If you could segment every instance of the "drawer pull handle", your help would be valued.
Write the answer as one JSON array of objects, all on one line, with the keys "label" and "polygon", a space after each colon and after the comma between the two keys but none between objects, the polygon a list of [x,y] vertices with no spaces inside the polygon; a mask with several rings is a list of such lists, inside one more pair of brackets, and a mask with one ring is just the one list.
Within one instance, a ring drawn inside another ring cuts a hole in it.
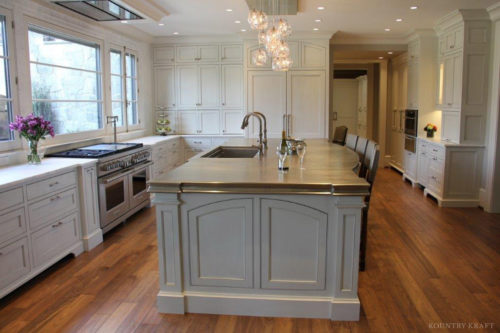
[{"label": "drawer pull handle", "polygon": [[48,187],[52,187],[57,185],[60,183],[57,181],[48,185],[50,186]]},{"label": "drawer pull handle", "polygon": [[53,197],[49,200],[51,201],[49,202],[53,202],[61,199],[62,198],[58,195],[59,196]]},{"label": "drawer pull handle", "polygon": [[434,158],[432,159],[436,161],[438,159],[436,157],[432,157]]},{"label": "drawer pull handle", "polygon": [[64,222],[59,222],[57,223],[53,225],[52,224],[52,228],[56,228],[62,225],[63,223]]},{"label": "drawer pull handle", "polygon": [[433,149],[434,152],[438,152],[438,150],[437,149]]}]

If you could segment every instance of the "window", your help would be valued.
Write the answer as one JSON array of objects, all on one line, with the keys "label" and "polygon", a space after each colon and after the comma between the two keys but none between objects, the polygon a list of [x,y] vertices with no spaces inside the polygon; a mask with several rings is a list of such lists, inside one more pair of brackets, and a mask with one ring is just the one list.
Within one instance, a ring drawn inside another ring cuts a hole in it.
[{"label": "window", "polygon": [[124,48],[124,52],[116,49],[110,49],[110,64],[111,86],[111,107],[113,116],[118,116],[117,126],[126,126],[130,127],[139,124],[138,109],[138,94],[137,71],[137,57],[132,53]]},{"label": "window", "polygon": [[103,127],[102,112],[101,77],[99,55],[99,45],[94,43],[74,40],[34,28],[29,28],[29,48],[33,111],[36,115],[41,115],[46,119],[51,121],[57,134],[74,133],[99,129]]},{"label": "window", "polygon": [[9,141],[13,139],[13,135],[9,129],[9,124],[12,120],[12,97],[10,85],[10,79],[9,70],[10,68],[8,47],[6,17],[0,14],[0,141]]}]

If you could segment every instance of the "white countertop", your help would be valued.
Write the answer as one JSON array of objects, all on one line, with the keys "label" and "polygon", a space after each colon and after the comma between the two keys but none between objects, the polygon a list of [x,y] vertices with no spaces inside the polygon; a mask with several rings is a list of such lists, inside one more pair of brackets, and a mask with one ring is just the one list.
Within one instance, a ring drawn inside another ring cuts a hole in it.
[{"label": "white countertop", "polygon": [[440,138],[435,137],[431,138],[423,136],[419,136],[418,139],[421,140],[425,141],[445,147],[458,147],[471,148],[476,147],[474,148],[480,147],[484,147],[484,145],[478,144],[466,144],[468,143],[462,144],[456,143],[454,142],[441,140]]},{"label": "white countertop", "polygon": [[186,137],[201,137],[218,138],[216,139],[223,138],[229,139],[236,138],[243,138],[243,135],[205,135],[207,136],[199,135],[175,135],[161,136],[149,136],[125,141],[128,143],[142,143],[143,145],[150,146],[156,145],[156,144],[177,138]]},{"label": "white countertop", "polygon": [[96,159],[61,158],[60,158],[43,158],[41,164],[36,165],[22,164],[9,166],[0,168],[0,188],[14,186],[17,184],[28,181],[32,178],[49,176],[55,174],[80,166],[96,163]]}]

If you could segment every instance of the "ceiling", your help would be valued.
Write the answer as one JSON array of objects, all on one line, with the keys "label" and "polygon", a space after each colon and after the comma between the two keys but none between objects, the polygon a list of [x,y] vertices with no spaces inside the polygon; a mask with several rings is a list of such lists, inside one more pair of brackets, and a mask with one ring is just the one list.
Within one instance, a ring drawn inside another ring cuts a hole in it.
[{"label": "ceiling", "polygon": [[[401,38],[407,36],[413,29],[427,29],[432,28],[437,19],[456,9],[486,8],[499,0],[299,0],[299,15],[288,17],[294,31],[313,32],[313,28],[318,28],[317,33],[324,32],[338,32],[347,36],[368,38]],[[155,0],[157,4],[165,8],[170,14],[161,20],[162,26],[150,19],[127,23],[153,36],[171,36],[174,32],[178,32],[179,36],[194,35],[227,35],[241,33],[241,29],[250,29],[246,21],[248,10],[245,0]],[[418,6],[418,10],[409,10],[412,5]],[[317,6],[324,6],[325,10],[319,11]],[[123,23],[115,22],[110,24],[118,25]],[[240,20],[240,25],[234,22]],[[386,27],[392,30],[386,32]],[[314,21],[321,18],[319,23]],[[395,21],[402,18],[402,22]],[[232,8],[231,12],[225,11]]]}]

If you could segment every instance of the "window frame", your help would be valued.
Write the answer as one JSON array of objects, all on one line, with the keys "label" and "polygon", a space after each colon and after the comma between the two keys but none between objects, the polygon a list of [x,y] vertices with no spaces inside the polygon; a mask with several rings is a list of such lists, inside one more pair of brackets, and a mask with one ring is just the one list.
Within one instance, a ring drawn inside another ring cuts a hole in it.
[{"label": "window frame", "polygon": [[[11,10],[0,6],[0,15],[5,17],[5,34],[7,39],[8,65],[8,73],[9,79],[8,79],[10,95],[11,109],[11,119],[14,120],[16,116],[20,114],[18,100],[18,90],[16,66],[16,48],[13,24],[13,15]],[[0,152],[4,152],[22,148],[22,141],[17,133],[13,132],[10,140],[6,141],[0,141]]]}]

